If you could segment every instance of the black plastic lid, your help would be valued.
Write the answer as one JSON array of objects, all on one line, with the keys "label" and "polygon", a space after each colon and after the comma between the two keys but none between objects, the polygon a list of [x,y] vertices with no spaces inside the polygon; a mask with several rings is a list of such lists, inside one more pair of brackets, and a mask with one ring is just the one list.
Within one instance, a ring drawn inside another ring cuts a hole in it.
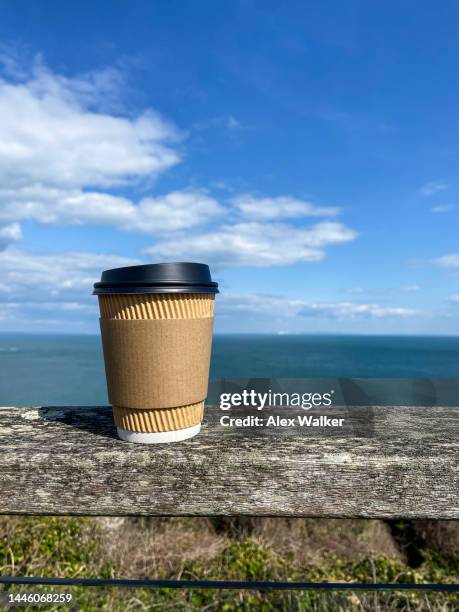
[{"label": "black plastic lid", "polygon": [[141,265],[118,268],[107,270],[102,273],[101,281],[94,284],[93,294],[98,295],[104,294],[137,293],[218,293],[218,283],[212,281],[208,265],[199,263],[180,262],[178,263],[165,263]]}]

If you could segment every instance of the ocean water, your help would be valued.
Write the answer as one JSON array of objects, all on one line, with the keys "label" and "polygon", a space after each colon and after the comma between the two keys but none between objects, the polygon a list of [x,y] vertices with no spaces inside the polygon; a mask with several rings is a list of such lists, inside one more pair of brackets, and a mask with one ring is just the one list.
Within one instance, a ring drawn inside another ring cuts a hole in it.
[{"label": "ocean water", "polygon": [[[459,337],[346,336],[336,335],[321,336],[217,335],[214,339],[210,378],[440,378],[459,379]],[[99,336],[2,334],[0,338],[0,406],[63,405],[94,405],[107,403],[101,344]]]}]

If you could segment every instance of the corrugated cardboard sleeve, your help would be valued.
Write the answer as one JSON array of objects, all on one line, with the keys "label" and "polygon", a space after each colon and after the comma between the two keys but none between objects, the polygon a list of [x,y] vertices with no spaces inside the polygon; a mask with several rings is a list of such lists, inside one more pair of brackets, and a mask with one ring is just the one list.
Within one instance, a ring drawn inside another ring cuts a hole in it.
[{"label": "corrugated cardboard sleeve", "polygon": [[204,414],[204,401],[181,407],[162,409],[142,409],[124,408],[113,406],[113,412],[115,423],[118,427],[128,431],[139,432],[158,432],[178,430],[194,426],[202,421]]},{"label": "corrugated cardboard sleeve", "polygon": [[213,317],[194,319],[133,320],[100,319],[105,364],[109,399],[112,405],[126,408],[157,409],[183,406],[203,401],[207,394],[211,349]]}]

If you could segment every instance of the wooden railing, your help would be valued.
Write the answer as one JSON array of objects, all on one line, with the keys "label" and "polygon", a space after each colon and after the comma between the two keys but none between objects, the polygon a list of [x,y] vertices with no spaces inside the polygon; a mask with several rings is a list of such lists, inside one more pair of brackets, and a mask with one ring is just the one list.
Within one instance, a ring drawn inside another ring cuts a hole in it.
[{"label": "wooden railing", "polygon": [[[247,428],[225,427],[220,424],[222,412],[214,406],[206,408],[206,420],[199,435],[189,441],[167,445],[143,446],[118,440],[109,407],[0,408],[0,514],[107,515],[247,515],[320,517],[413,518],[459,519],[458,488],[458,409],[442,407],[336,407],[327,410],[327,417],[345,417],[344,427],[271,427]],[[293,409],[282,409],[282,418],[293,414]]]}]

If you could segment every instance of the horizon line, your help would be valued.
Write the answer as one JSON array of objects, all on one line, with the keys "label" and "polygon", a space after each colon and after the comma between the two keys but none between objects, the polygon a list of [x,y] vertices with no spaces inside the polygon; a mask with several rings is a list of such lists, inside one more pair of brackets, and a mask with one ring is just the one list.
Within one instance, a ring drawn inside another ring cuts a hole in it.
[{"label": "horizon line", "polygon": [[[350,337],[421,337],[430,338],[459,338],[459,333],[405,333],[401,332],[397,333],[337,332],[324,332],[241,332],[217,332],[213,334],[214,337],[219,336],[260,336],[293,337],[303,336],[312,337],[327,336]],[[51,331],[33,331],[11,330],[13,331],[0,330],[0,336],[22,335],[41,336],[79,336],[100,337],[100,333],[96,332],[73,332]]]}]

